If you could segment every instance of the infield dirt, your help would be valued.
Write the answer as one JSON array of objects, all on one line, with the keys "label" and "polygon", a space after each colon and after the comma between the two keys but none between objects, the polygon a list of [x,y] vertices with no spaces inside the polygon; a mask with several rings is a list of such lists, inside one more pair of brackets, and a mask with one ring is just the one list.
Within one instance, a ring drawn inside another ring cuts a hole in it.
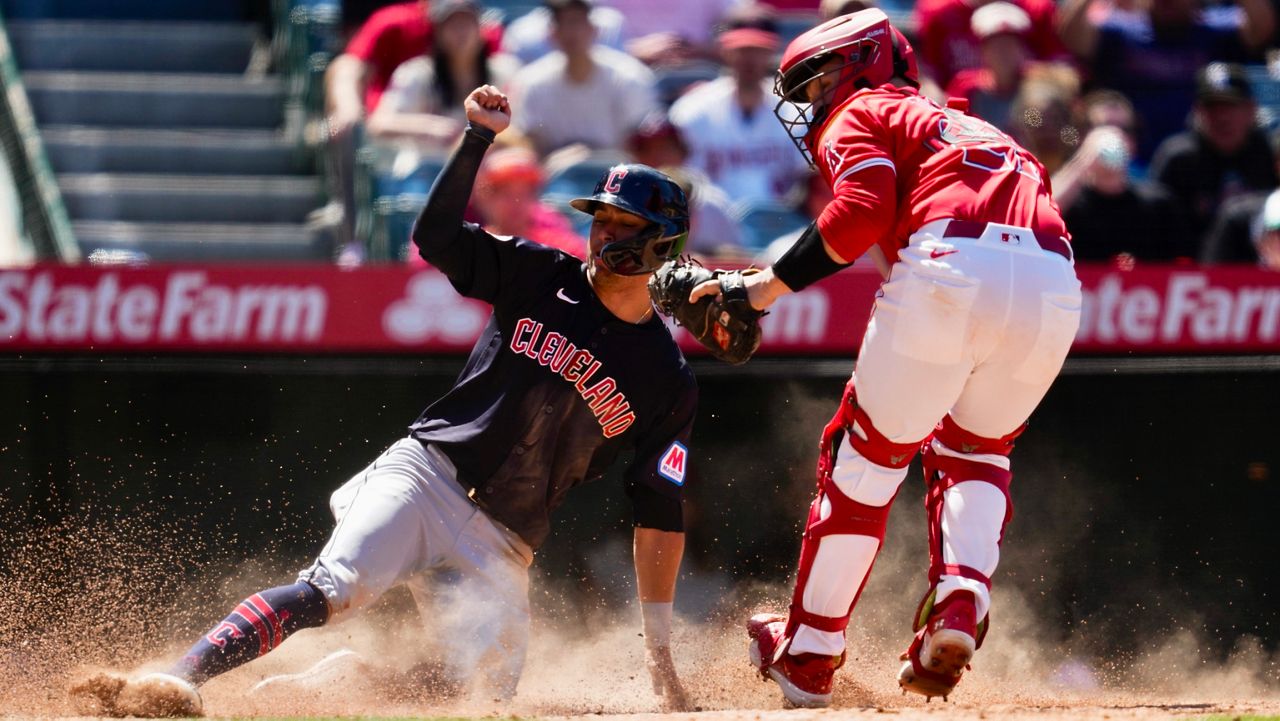
[{"label": "infield dirt", "polygon": [[[1185,624],[1154,624],[1143,630],[1144,645],[1121,657],[1096,653],[1108,625],[1101,619],[1085,620],[1065,635],[1037,618],[1022,589],[1012,583],[996,587],[992,632],[950,702],[901,695],[895,683],[899,655],[910,639],[908,624],[918,593],[919,564],[909,548],[888,545],[849,629],[849,660],[838,675],[834,708],[823,711],[783,710],[777,688],[759,677],[746,661],[744,621],[754,609],[786,607],[788,586],[741,583],[711,573],[683,578],[675,638],[676,662],[702,718],[717,721],[792,721],[890,715],[904,719],[1151,719],[1247,715],[1280,716],[1280,657],[1245,635],[1225,654],[1206,641],[1191,614]],[[574,590],[565,580],[535,577],[532,640],[517,699],[504,705],[466,700],[439,683],[437,659],[467,652],[434,624],[427,626],[407,593],[395,592],[350,622],[298,633],[272,654],[209,682],[202,690],[208,714],[221,717],[431,716],[648,719],[691,716],[664,713],[647,679],[635,605],[567,603]],[[73,519],[28,533],[10,532],[3,545],[12,551],[0,568],[0,718],[62,718],[75,712],[64,692],[69,680],[94,669],[161,670],[248,592],[291,580],[295,568],[232,560],[202,568],[190,567],[193,549],[180,520],[158,513]],[[326,655],[344,647],[357,652],[322,676],[252,694],[250,688],[265,677],[301,672]],[[436,621],[482,617],[479,598],[452,605],[446,593],[425,614]],[[602,549],[600,575],[630,576],[626,548]]]}]

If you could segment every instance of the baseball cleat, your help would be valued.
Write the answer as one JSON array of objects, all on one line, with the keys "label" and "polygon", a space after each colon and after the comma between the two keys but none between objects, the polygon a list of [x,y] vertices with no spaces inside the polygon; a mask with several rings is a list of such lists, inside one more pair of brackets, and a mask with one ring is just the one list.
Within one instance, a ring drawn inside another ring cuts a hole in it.
[{"label": "baseball cleat", "polygon": [[844,653],[837,657],[818,654],[796,654],[784,653],[775,661],[779,648],[784,641],[786,618],[776,614],[757,614],[750,619],[747,626],[750,639],[748,651],[751,662],[766,680],[771,680],[778,684],[788,706],[804,708],[822,708],[831,704],[834,673],[844,662]]},{"label": "baseball cleat", "polygon": [[928,697],[941,696],[945,701],[957,685],[975,653],[977,629],[975,601],[972,594],[967,592],[955,592],[932,610],[927,624],[917,634],[908,650],[902,657],[905,662],[899,673],[898,681],[901,688]]},{"label": "baseball cleat", "polygon": [[152,673],[131,679],[114,673],[100,673],[73,685],[69,690],[73,703],[81,714],[120,717],[131,716],[145,718],[199,717],[203,715],[202,700],[195,686],[184,679],[165,673]]}]

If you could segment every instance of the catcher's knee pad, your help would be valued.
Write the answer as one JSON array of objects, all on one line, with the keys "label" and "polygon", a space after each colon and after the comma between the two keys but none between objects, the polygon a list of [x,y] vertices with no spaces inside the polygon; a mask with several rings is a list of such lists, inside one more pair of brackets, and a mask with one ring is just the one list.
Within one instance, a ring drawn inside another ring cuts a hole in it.
[{"label": "catcher's knee pad", "polygon": [[927,438],[905,443],[891,441],[877,430],[868,414],[857,402],[855,382],[852,377],[846,385],[837,410],[824,429],[820,443],[818,470],[819,482],[833,471],[841,440],[847,435],[849,444],[856,453],[874,464],[889,469],[902,469],[908,465]]},{"label": "catcher's knee pad", "polygon": [[[988,593],[992,581],[982,570],[968,565],[947,562],[943,548],[943,525],[944,507],[948,491],[963,483],[984,483],[994,487],[1003,498],[1004,510],[996,540],[997,546],[1002,539],[1004,530],[1013,513],[1013,504],[1010,494],[1011,474],[1007,457],[1013,446],[1013,441],[1022,431],[1025,426],[1002,438],[984,438],[961,429],[949,415],[937,427],[932,442],[925,444],[922,457],[926,486],[925,504],[927,515],[930,553],[929,588],[921,602],[914,625],[917,630],[924,627],[934,610],[939,584],[944,575],[967,580],[970,587],[980,586]],[[977,642],[980,646],[987,627],[987,617],[984,613],[978,624]]]},{"label": "catcher's knee pad", "polygon": [[830,474],[830,481],[841,493],[852,501],[870,506],[884,506],[894,498],[908,471],[906,466],[897,468],[884,466],[873,462],[861,454],[855,452],[846,454],[837,460]]}]

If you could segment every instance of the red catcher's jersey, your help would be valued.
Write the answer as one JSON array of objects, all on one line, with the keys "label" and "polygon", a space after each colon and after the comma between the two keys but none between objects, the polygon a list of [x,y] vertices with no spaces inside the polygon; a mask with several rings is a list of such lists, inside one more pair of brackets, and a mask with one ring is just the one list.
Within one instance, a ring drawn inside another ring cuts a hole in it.
[{"label": "red catcher's jersey", "polygon": [[[860,204],[859,215],[869,221],[862,227],[892,229],[886,237],[867,238],[856,228],[822,228],[824,237],[838,250],[853,251],[855,257],[877,242],[892,261],[912,233],[931,220],[958,219],[1023,226],[1069,238],[1058,207],[1051,197],[1048,174],[1041,163],[1011,138],[987,122],[953,108],[943,108],[911,89],[885,85],[855,93],[821,129],[817,145],[812,148],[816,165],[834,192],[833,204],[847,203]],[[860,175],[877,166],[884,166],[895,172],[896,201],[880,196],[874,204],[859,200],[869,188],[856,188]]]}]

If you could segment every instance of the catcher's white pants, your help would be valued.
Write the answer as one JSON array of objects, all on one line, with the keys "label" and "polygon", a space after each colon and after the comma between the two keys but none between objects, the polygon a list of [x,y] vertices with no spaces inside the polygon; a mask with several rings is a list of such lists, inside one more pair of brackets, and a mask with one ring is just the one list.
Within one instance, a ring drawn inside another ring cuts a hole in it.
[{"label": "catcher's white pants", "polygon": [[[1000,236],[1020,229],[991,224],[979,239],[943,238],[947,220],[930,223],[913,235],[880,291],[854,369],[857,400],[877,430],[892,442],[909,443],[926,437],[948,412],[963,430],[994,440],[1012,433],[1027,420],[1058,374],[1078,328],[1081,305],[1080,285],[1070,260],[1032,244],[1012,246]],[[999,540],[1006,508],[1004,495],[986,482],[965,481],[946,491],[942,521],[944,562],[968,566],[990,577],[999,562]],[[801,601],[806,611],[827,617],[846,614],[879,549],[879,540],[858,536],[828,536],[822,540]],[[879,465],[859,455],[845,440],[832,479],[844,494],[859,503],[880,507],[890,502],[907,471]],[[803,625],[796,632],[790,652],[839,654],[844,647],[844,633],[822,631]],[[979,619],[986,614],[991,599],[986,585],[964,578],[944,575],[939,584],[937,601],[958,588],[975,592]],[[950,449],[934,441],[936,451],[1009,470],[1008,457]]]},{"label": "catcher's white pants", "polygon": [[445,602],[431,608],[432,626],[442,625],[439,638],[448,654],[446,664],[457,681],[467,684],[481,675],[489,691],[503,697],[513,696],[525,658],[529,625],[528,568],[534,556],[530,547],[516,534],[495,521],[469,500],[450,461],[441,452],[412,438],[401,439],[332,494],[330,504],[337,523],[331,537],[313,565],[298,576],[326,594],[335,621],[372,602],[396,584],[407,584],[424,611],[430,573],[443,570],[457,576],[442,598]]}]

